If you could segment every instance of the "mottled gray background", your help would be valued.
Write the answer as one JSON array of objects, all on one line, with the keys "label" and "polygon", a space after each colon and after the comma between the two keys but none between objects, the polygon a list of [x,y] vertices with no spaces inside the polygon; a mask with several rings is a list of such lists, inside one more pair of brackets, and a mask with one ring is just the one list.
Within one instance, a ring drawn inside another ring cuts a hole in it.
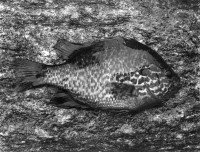
[{"label": "mottled gray background", "polygon": [[[199,61],[200,53],[200,2],[196,0],[95,0],[1,0],[0,3],[0,151],[5,152],[37,152],[95,151],[113,151],[117,152],[140,151],[163,151],[176,150],[189,151],[200,150],[200,97],[199,93],[200,85],[200,65]],[[157,51],[180,76],[183,86],[181,90],[162,107],[152,109],[136,114],[113,113],[98,111],[89,111],[73,109],[62,109],[48,104],[55,91],[53,88],[42,88],[33,90],[29,90],[22,93],[13,92],[14,85],[16,81],[12,69],[9,68],[9,63],[16,57],[26,58],[43,63],[52,64],[61,62],[52,47],[56,42],[58,38],[64,38],[70,41],[77,42],[84,42],[96,40],[120,35],[129,38],[133,38],[147,45]]]}]

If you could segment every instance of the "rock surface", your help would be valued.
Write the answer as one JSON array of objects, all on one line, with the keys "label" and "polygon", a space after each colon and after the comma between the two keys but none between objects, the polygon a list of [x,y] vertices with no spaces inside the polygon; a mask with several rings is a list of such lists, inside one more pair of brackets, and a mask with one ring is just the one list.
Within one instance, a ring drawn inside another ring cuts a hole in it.
[{"label": "rock surface", "polygon": [[[0,106],[0,151],[11,152],[32,151],[37,152],[74,151],[107,151],[124,152],[136,150],[137,151],[157,151],[180,150],[187,151],[200,150],[200,125],[199,121],[200,103],[200,64],[199,60],[200,56],[200,2],[197,0],[154,0],[150,1],[146,0],[113,0],[109,1],[101,0],[20,0],[15,0],[5,1],[0,1]],[[13,89],[16,81],[12,69],[9,68],[9,64],[15,57],[26,58],[44,63],[52,64],[61,62],[52,47],[56,42],[58,38],[64,38],[74,42],[85,42],[115,36],[120,36],[133,38],[149,46],[158,52],[179,75],[181,79],[183,87],[176,96],[171,98],[164,106],[133,114],[115,113],[100,111],[91,111],[72,109],[62,109],[48,104],[55,91],[53,88],[42,88],[33,90],[29,90],[22,93],[16,94]]]}]

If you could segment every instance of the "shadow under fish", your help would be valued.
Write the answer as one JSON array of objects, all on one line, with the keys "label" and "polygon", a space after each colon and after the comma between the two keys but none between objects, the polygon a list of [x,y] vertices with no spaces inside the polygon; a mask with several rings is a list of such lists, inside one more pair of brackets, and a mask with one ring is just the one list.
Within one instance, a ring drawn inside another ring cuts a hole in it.
[{"label": "shadow under fish", "polygon": [[58,40],[54,47],[61,58],[65,59],[65,63],[57,65],[48,65],[24,59],[15,59],[13,65],[16,76],[19,80],[17,84],[16,91],[22,91],[33,88],[48,85],[59,88],[58,92],[52,100],[55,104],[63,108],[68,107],[84,108],[85,109],[89,108],[109,110],[119,110],[136,111],[146,109],[161,104],[166,101],[180,89],[180,79],[178,76],[169,66],[157,52],[133,39],[128,39],[120,37],[114,37],[114,38],[80,44],[81,43],[73,43],[63,39]]}]

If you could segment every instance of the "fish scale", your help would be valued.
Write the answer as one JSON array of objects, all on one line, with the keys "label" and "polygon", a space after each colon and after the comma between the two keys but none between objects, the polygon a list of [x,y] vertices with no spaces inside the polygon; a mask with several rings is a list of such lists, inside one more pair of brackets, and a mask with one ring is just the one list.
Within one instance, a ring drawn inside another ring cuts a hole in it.
[{"label": "fish scale", "polygon": [[[23,69],[28,69],[27,67],[34,66],[34,68],[28,70],[37,77],[32,85],[49,84],[67,91],[67,93],[71,96],[73,101],[79,101],[94,108],[108,109],[136,110],[148,106],[150,107],[156,103],[161,103],[179,90],[180,86],[180,80],[177,75],[157,53],[148,47],[132,39],[128,39],[120,37],[115,37],[117,38],[107,39],[90,43],[78,44],[72,43],[65,40],[59,40],[54,47],[66,61],[64,64],[51,66],[46,65],[29,61],[28,60],[25,66],[18,62],[16,62],[17,75],[23,75]],[[25,75],[27,71],[24,71]],[[40,73],[41,70],[42,76]]]}]

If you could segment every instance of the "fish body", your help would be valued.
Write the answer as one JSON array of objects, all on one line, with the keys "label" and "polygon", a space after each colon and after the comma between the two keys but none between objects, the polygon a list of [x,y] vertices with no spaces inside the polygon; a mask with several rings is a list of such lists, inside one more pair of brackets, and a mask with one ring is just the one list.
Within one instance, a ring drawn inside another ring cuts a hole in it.
[{"label": "fish body", "polygon": [[72,100],[82,103],[94,108],[107,109],[136,110],[150,107],[153,105],[161,103],[169,98],[179,90],[180,86],[180,79],[177,75],[162,58],[161,56],[151,49],[133,39],[128,39],[120,37],[116,37],[111,39],[107,39],[90,43],[78,44],[69,42],[65,40],[59,40],[54,47],[58,52],[66,61],[64,64],[50,66],[35,62],[21,59],[17,59],[14,63],[16,74],[21,80],[17,88],[26,88],[31,86],[35,86],[48,84],[65,90]]}]

